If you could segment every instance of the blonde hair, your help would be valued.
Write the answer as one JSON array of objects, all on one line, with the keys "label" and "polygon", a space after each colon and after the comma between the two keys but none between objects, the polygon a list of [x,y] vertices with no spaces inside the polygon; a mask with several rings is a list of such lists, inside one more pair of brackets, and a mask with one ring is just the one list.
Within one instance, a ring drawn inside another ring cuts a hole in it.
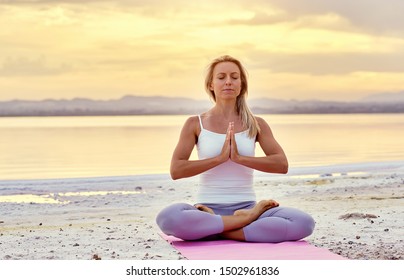
[{"label": "blonde hair", "polygon": [[249,108],[247,104],[246,100],[248,93],[248,88],[247,73],[245,69],[242,65],[240,61],[228,55],[224,55],[213,60],[210,64],[207,69],[207,73],[205,79],[205,89],[209,96],[216,102],[216,97],[213,90],[209,89],[213,79],[213,72],[216,65],[222,62],[231,62],[236,64],[240,70],[241,86],[240,94],[237,96],[236,105],[237,112],[240,117],[243,124],[248,130],[248,134],[250,138],[255,138],[260,131],[260,127],[255,117]]}]

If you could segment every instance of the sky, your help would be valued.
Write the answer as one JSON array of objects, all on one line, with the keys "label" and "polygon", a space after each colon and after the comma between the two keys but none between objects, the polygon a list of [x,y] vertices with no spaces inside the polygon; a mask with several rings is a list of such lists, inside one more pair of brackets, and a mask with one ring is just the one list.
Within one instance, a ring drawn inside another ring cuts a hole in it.
[{"label": "sky", "polygon": [[103,100],[120,98],[126,95],[187,97],[197,99],[208,98],[204,90],[204,78],[206,67],[212,59],[225,54],[233,55],[244,64],[249,76],[249,98],[265,97],[278,99],[355,101],[372,94],[404,91],[404,1],[400,0],[232,0],[215,1],[155,0],[67,0],[63,1],[39,0],[0,0],[0,100],[24,99],[29,100],[87,98]]}]

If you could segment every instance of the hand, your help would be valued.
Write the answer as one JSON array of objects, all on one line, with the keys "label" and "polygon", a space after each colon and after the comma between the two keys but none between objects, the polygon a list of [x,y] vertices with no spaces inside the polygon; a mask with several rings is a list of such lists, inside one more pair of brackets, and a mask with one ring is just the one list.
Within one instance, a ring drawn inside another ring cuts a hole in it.
[{"label": "hand", "polygon": [[230,159],[234,162],[238,162],[239,158],[240,155],[239,155],[235,138],[234,125],[234,123],[230,123],[231,128],[230,131]]},{"label": "hand", "polygon": [[226,133],[226,138],[220,155],[222,163],[230,159],[236,163],[239,159],[240,155],[239,155],[235,138],[234,127],[234,122],[230,122]]},{"label": "hand", "polygon": [[229,123],[228,129],[227,129],[225,141],[223,146],[222,149],[221,153],[219,157],[221,162],[226,162],[231,156],[231,142],[232,136],[233,124],[231,123]]}]

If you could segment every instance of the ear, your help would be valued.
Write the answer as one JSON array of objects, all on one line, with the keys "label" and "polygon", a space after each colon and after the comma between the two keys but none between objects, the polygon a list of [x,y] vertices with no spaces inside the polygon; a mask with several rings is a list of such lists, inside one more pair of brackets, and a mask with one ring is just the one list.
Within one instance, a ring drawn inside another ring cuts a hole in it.
[{"label": "ear", "polygon": [[214,89],[212,81],[209,86],[209,89],[213,92]]}]

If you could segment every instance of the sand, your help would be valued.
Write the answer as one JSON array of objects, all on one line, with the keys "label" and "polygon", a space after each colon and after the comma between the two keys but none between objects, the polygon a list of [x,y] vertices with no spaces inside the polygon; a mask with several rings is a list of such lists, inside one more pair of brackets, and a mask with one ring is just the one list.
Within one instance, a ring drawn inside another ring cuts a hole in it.
[{"label": "sand", "polygon": [[[185,258],[158,235],[159,230],[154,220],[158,211],[167,205],[176,202],[186,202],[193,203],[197,184],[197,178],[185,179],[174,181],[169,178],[168,174],[119,177],[110,177],[46,180],[0,181],[0,259],[5,260],[89,260],[93,259],[112,260],[176,260]],[[305,240],[316,246],[326,248],[349,259],[366,260],[404,260],[404,162],[395,162],[291,169],[288,175],[273,175],[256,173],[255,186],[258,199],[273,198],[282,205],[295,207],[310,213],[316,221],[315,232]]]}]

